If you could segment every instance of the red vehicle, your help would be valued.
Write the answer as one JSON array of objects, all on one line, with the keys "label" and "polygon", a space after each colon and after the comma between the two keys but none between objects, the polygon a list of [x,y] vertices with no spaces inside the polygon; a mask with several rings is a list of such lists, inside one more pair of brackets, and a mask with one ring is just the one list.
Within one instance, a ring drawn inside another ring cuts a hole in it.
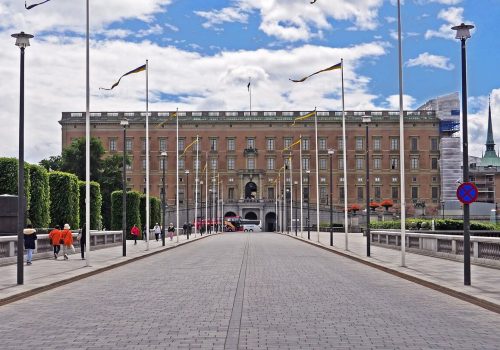
[{"label": "red vehicle", "polygon": [[224,218],[225,222],[227,222],[231,224],[234,228],[235,231],[243,231],[243,229],[242,220],[240,216],[229,216]]}]

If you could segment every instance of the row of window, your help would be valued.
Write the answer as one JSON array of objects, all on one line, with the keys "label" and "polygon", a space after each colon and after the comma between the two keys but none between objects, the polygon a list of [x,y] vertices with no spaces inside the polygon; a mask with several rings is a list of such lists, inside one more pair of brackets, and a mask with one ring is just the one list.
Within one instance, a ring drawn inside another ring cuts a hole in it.
[{"label": "row of window", "polygon": [[[378,157],[373,157],[371,166],[373,170],[378,170],[382,169],[382,158]],[[246,158],[246,169],[252,170],[256,170],[256,160],[253,156]],[[266,158],[266,170],[276,170],[277,168],[275,158]],[[419,157],[410,157],[410,169],[415,170],[420,168]],[[356,157],[355,168],[357,170],[363,170],[365,166],[365,159],[362,157]],[[227,170],[236,170],[236,159],[232,157],[227,157]],[[399,157],[390,157],[390,164],[391,170],[395,170],[399,169]],[[328,170],[328,158],[319,158],[319,162],[318,166],[320,170]],[[310,170],[310,158],[302,158],[302,167],[304,171]],[[431,170],[438,170],[438,158],[433,157],[431,160]],[[210,169],[218,169],[218,159],[213,157],[210,161]],[[201,160],[195,160],[193,166],[196,171],[196,168],[201,169]],[[179,168],[184,169],[185,165],[185,158],[179,158]],[[338,158],[338,169],[343,170],[343,158]],[[159,159],[159,169],[163,171],[164,159]],[[141,160],[143,164],[142,168],[146,169],[146,159]],[[285,158],[285,164],[288,164],[288,160]],[[127,169],[131,170],[130,164]]]},{"label": "row of window", "polygon": [[[365,149],[365,137],[355,137],[355,150],[360,151]],[[382,137],[373,137],[372,140],[373,141],[372,150],[377,151],[382,151]],[[276,151],[276,138],[266,138],[266,149],[269,151]],[[410,137],[410,151],[419,151],[419,137]],[[399,137],[390,137],[390,150],[393,151],[399,150]],[[236,151],[236,138],[227,138],[227,151]],[[246,138],[246,149],[256,149],[256,138]],[[318,138],[318,150],[327,150],[327,138]],[[218,151],[218,138],[214,137],[209,139],[211,151]],[[301,142],[302,150],[306,151],[310,150],[310,138],[302,138]],[[438,151],[439,143],[439,139],[434,137],[430,139],[431,145],[431,151]],[[109,151],[117,151],[117,138],[109,138]],[[159,138],[159,151],[167,151],[167,138]],[[289,148],[292,144],[294,140],[290,137],[285,137],[283,141],[284,148]],[[126,144],[126,149],[129,153],[133,148],[133,140],[127,137]],[[185,145],[185,139],[179,138],[179,149],[184,151]],[[343,139],[339,137],[337,141],[338,151],[343,149]],[[142,150],[146,150],[146,143],[145,138],[141,138]]]}]

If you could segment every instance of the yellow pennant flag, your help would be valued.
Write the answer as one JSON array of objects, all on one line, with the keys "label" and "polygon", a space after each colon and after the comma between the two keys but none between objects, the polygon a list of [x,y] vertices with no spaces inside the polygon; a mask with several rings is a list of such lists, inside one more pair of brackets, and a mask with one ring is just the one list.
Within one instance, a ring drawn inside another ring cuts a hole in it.
[{"label": "yellow pennant flag", "polygon": [[341,62],[325,69],[318,71],[307,76],[301,79],[293,80],[295,79],[288,79],[291,81],[297,83],[303,82],[309,78],[310,77],[323,72],[331,71],[335,70],[340,69],[342,68],[342,64]]},{"label": "yellow pennant flag", "polygon": [[186,152],[187,152],[189,148],[193,146],[194,144],[198,142],[198,140],[196,140],[194,141],[186,147],[180,157],[184,156]]},{"label": "yellow pennant flag", "polygon": [[295,126],[296,122],[299,121],[307,119],[313,116],[315,116],[316,112],[316,110],[315,110],[311,112],[299,117],[295,118],[293,124],[291,125],[292,127]]},{"label": "yellow pennant flag", "polygon": [[301,143],[301,139],[298,140],[287,147],[286,147],[281,151],[283,152],[289,150],[294,146]]},{"label": "yellow pennant flag", "polygon": [[160,128],[164,126],[169,120],[172,120],[169,118],[176,118],[177,116],[177,112],[172,112],[174,113],[170,114],[168,118],[162,122],[157,125],[158,128]]}]

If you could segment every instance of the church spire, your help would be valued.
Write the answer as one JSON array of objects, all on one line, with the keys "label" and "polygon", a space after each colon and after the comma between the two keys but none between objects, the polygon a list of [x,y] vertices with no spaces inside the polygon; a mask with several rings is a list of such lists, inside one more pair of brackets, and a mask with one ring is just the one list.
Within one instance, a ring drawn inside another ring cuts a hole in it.
[{"label": "church spire", "polygon": [[493,135],[492,125],[491,108],[491,100],[489,97],[489,104],[488,123],[488,127],[486,145],[486,150],[485,157],[497,157],[497,155],[495,151],[495,145]]}]

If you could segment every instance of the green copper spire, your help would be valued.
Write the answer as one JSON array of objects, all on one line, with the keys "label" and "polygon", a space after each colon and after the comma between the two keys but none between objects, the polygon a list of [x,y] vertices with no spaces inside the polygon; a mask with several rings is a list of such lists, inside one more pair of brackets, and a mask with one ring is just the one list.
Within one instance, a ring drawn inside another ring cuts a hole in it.
[{"label": "green copper spire", "polygon": [[492,157],[496,158],[497,156],[496,152],[495,151],[495,144],[493,136],[492,124],[491,109],[491,100],[489,100],[489,104],[488,125],[487,135],[486,146],[486,152],[484,156],[484,158],[488,158]]}]

